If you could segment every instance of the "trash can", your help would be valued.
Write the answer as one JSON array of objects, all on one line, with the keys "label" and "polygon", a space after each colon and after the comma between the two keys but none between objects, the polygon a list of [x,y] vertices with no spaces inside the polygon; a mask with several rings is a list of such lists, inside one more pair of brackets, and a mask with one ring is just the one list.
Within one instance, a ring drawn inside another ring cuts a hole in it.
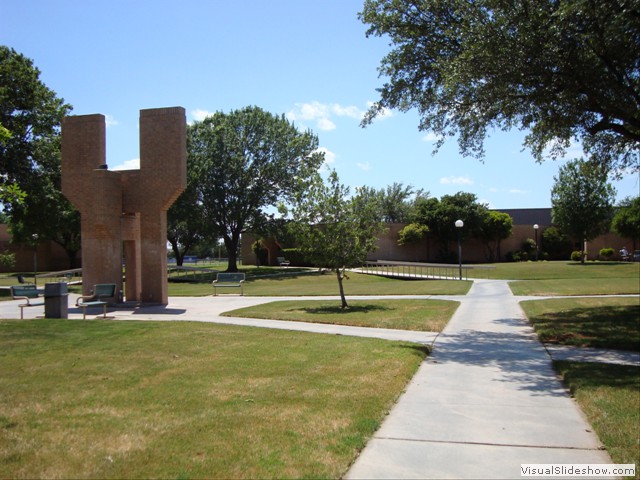
[{"label": "trash can", "polygon": [[68,319],[68,293],[67,284],[63,282],[57,283],[46,283],[44,292],[45,308],[45,317],[49,318]]}]

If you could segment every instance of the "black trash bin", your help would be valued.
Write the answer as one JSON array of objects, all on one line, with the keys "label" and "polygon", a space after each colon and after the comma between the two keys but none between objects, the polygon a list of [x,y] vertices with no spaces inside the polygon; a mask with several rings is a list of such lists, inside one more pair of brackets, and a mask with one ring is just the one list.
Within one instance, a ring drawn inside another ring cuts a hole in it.
[{"label": "black trash bin", "polygon": [[68,319],[68,293],[67,284],[63,282],[58,283],[46,283],[44,292],[45,306],[45,317],[48,318]]}]

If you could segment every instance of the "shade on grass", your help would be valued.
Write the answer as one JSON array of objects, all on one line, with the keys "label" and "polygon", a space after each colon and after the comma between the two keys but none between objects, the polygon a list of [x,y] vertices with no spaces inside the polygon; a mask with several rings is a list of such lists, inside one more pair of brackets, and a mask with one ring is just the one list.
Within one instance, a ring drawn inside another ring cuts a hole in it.
[{"label": "shade on grass", "polygon": [[3,477],[14,478],[339,478],[344,474],[424,358],[426,352],[419,345],[380,340],[188,322],[160,322],[35,320],[31,321],[0,321],[0,463]]},{"label": "shade on grass", "polygon": [[640,351],[640,304],[637,297],[599,297],[597,298],[564,298],[521,302],[522,306],[542,342],[589,347]]}]

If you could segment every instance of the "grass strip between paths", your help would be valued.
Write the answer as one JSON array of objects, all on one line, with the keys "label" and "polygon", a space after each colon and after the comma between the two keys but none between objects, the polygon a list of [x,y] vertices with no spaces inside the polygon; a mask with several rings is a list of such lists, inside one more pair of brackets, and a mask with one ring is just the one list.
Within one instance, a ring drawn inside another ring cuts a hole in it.
[{"label": "grass strip between paths", "polygon": [[378,328],[397,329],[417,331],[440,332],[448,322],[459,305],[459,302],[439,300],[411,300],[407,299],[389,300],[373,300],[349,300],[349,308],[342,310],[338,301],[322,300],[296,301],[281,301],[225,312],[223,316],[293,321]]},{"label": "grass strip between paths", "polygon": [[0,321],[0,462],[4,476],[12,478],[341,478],[376,429],[426,355],[425,347],[414,344],[361,338],[188,322],[159,322],[35,320],[31,321]]},{"label": "grass strip between paths", "polygon": [[521,305],[542,342],[585,347],[640,351],[640,305],[637,297],[598,297],[596,298],[566,298],[524,301]]}]

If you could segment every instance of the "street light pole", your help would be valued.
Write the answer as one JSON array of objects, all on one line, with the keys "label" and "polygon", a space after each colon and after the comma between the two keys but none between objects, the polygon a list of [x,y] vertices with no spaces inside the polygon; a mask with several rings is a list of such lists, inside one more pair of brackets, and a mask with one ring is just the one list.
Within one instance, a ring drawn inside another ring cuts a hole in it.
[{"label": "street light pole", "polygon": [[459,271],[459,279],[462,280],[462,251],[461,232],[463,225],[464,227],[464,222],[460,219],[455,222],[455,227],[457,228],[458,234],[458,249]]},{"label": "street light pole", "polygon": [[33,233],[32,237],[34,245],[34,261],[33,259],[34,265],[34,285],[38,286],[37,285],[37,253],[38,239],[38,235]]},{"label": "street light pole", "polygon": [[538,245],[538,232],[539,226],[538,224],[534,224],[533,226],[535,234],[535,243],[536,253],[535,260],[538,261],[538,256],[539,252]]}]

